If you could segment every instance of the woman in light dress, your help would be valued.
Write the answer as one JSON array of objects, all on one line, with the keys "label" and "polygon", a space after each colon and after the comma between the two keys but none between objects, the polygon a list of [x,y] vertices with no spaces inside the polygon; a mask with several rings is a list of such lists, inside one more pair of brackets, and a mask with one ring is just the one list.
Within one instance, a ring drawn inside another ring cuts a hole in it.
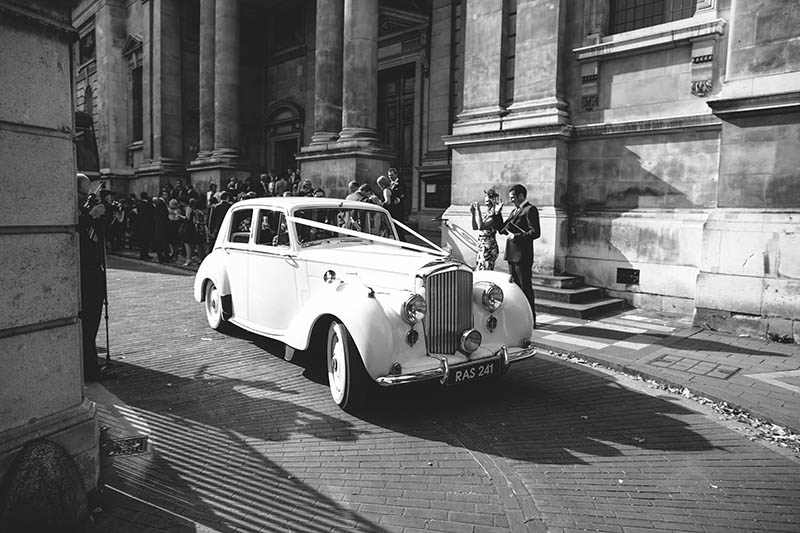
[{"label": "woman in light dress", "polygon": [[499,255],[499,248],[495,237],[502,224],[502,217],[501,213],[502,205],[499,195],[493,188],[485,191],[484,205],[486,209],[485,215],[481,211],[481,207],[478,202],[473,202],[470,207],[473,230],[479,231],[476,270],[494,270],[495,263]]}]

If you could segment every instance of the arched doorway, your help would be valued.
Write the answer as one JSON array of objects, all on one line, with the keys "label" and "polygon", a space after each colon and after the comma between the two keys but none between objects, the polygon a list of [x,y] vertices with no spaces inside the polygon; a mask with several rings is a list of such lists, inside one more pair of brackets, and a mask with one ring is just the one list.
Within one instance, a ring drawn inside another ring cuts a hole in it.
[{"label": "arched doorway", "polygon": [[299,152],[302,145],[302,135],[304,119],[303,108],[292,102],[283,101],[272,104],[267,110],[265,127],[266,133],[266,161],[268,169],[276,171],[280,175],[286,173],[288,169],[293,169],[297,167],[295,154]]}]

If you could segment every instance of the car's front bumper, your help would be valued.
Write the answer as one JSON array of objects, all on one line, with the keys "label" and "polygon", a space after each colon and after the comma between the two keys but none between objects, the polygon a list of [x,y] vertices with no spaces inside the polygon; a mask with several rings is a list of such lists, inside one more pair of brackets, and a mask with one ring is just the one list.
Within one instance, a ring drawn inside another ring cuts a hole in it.
[{"label": "car's front bumper", "polygon": [[[431,356],[439,359],[439,367],[403,374],[382,376],[377,378],[376,381],[379,385],[387,386],[404,384],[434,379],[438,379],[442,384],[447,383],[450,372],[457,370],[462,367],[470,366],[475,361],[469,361],[455,365],[451,365],[445,356]],[[510,349],[504,346],[493,355],[502,362],[503,373],[510,364],[519,361],[532,357],[536,355],[537,349],[533,346]]]}]

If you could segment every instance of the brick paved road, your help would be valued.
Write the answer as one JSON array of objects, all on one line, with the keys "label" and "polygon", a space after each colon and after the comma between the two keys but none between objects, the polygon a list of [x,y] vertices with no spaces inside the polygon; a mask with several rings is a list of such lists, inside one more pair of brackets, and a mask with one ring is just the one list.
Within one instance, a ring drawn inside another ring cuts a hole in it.
[{"label": "brick paved road", "polygon": [[282,345],[241,332],[226,336],[208,329],[201,307],[191,299],[191,275],[111,257],[110,296],[111,353],[120,379],[89,387],[87,394],[98,402],[106,440],[148,434],[151,443],[148,453],[105,457],[107,488],[101,511],[95,515],[90,531],[451,531],[723,531],[797,531],[800,526],[800,462],[749,440],[676,396],[632,386],[629,379],[542,356],[517,365],[500,383],[445,390],[427,385],[383,391],[368,411],[355,418],[333,406],[325,381],[324,365],[299,357],[285,362]]}]

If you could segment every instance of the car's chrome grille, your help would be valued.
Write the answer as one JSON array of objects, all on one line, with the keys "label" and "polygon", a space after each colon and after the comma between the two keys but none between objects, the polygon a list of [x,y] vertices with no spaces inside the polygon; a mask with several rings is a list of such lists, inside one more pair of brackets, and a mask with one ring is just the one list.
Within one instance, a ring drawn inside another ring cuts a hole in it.
[{"label": "car's chrome grille", "polygon": [[461,334],[473,326],[473,321],[471,300],[472,292],[472,271],[452,269],[446,271],[429,275],[425,280],[427,307],[427,315],[425,320],[428,348],[429,353],[452,354],[458,350]]}]

